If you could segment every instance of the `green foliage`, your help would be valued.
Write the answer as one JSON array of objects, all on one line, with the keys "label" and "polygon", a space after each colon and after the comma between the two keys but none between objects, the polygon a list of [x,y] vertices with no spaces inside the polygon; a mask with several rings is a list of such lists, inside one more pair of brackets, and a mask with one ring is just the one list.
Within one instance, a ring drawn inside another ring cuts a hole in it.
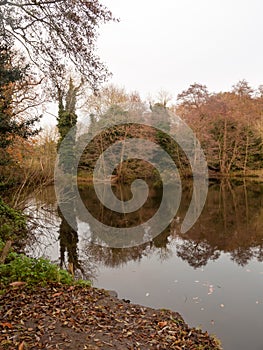
[{"label": "green foliage", "polygon": [[[59,109],[57,121],[58,123],[57,125],[60,136],[57,146],[59,150],[59,161],[60,165],[65,173],[72,173],[73,169],[72,168],[74,162],[75,154],[75,146],[76,130],[72,129],[77,123],[77,116],[75,112],[76,108],[77,97],[78,91],[81,85],[75,87],[73,83],[72,79],[70,79],[67,93],[65,97],[65,103],[64,103],[62,94],[59,99]],[[71,131],[67,138],[67,142],[63,144],[62,142],[66,136],[69,132]]]},{"label": "green foliage", "polygon": [[67,134],[72,127],[76,125],[77,121],[77,117],[76,114],[63,109],[63,107],[60,107],[59,111],[58,120],[58,124],[57,124],[60,135],[60,139],[59,144],[60,144]]},{"label": "green foliage", "polygon": [[171,123],[169,112],[168,110],[163,104],[159,103],[155,103],[151,108],[152,113],[151,116],[152,123],[155,127],[161,129],[166,131],[164,132],[169,132],[170,130],[170,121]]},{"label": "green foliage", "polygon": [[[93,171],[100,154],[113,144],[119,141],[125,140],[127,138],[134,136],[138,134],[138,132],[132,132],[127,124],[122,124],[123,119],[129,120],[129,113],[119,106],[117,105],[112,105],[98,120],[91,114],[91,122],[89,127],[89,131],[87,135],[83,135],[78,139],[77,146],[78,148],[82,148],[83,143],[88,144],[84,151],[81,157],[79,164],[79,169],[83,169],[88,172],[93,173]],[[119,163],[120,159],[118,156],[115,163]],[[119,143],[119,147],[120,153],[122,147]],[[93,138],[91,142],[86,142],[91,138]],[[131,135],[128,133],[131,132]]]},{"label": "green foliage", "polygon": [[0,239],[0,252],[1,252],[5,245],[4,241],[1,239],[1,236]]},{"label": "green foliage", "polygon": [[10,253],[7,258],[7,264],[0,264],[0,275],[1,281],[4,285],[8,284],[12,282],[19,281],[25,282],[30,285],[35,284],[45,284],[49,282],[56,282],[66,284],[73,284],[73,278],[66,270],[61,270],[58,266],[51,263],[47,260],[42,258],[38,259],[30,258],[24,255],[19,254],[15,253]]},{"label": "green foliage", "polygon": [[9,206],[5,203],[4,202],[0,196],[0,237],[2,241],[6,241],[8,239],[14,239],[16,238],[25,236],[26,232],[27,232],[26,223],[26,218],[21,212],[14,209]]},{"label": "green foliage", "polygon": [[76,281],[77,286],[78,285],[84,287],[91,286],[92,285],[91,281],[87,280],[80,280],[82,279]]},{"label": "green foliage", "polygon": [[72,174],[75,157],[75,132],[70,133],[67,138],[67,142],[61,143],[67,133],[65,130],[69,131],[71,127],[67,127],[66,129],[65,127],[63,133],[60,128],[61,138],[59,144],[58,142],[59,152],[59,164],[63,170],[64,173],[68,174]]}]

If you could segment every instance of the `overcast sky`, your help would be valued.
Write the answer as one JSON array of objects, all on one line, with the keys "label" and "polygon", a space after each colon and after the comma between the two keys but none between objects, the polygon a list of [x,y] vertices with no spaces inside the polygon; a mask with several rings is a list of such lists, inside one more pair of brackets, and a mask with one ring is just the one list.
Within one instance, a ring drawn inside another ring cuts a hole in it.
[{"label": "overcast sky", "polygon": [[99,30],[100,36],[98,42],[98,54],[107,65],[113,76],[110,82],[126,87],[128,91],[137,89],[143,97],[147,97],[149,93],[153,95],[160,90],[167,90],[175,96],[194,82],[202,83],[208,86],[209,91],[215,91],[230,90],[232,85],[242,79],[246,79],[254,88],[263,83],[263,0],[168,0],[102,0],[116,17],[120,18],[120,22],[103,25]]}]

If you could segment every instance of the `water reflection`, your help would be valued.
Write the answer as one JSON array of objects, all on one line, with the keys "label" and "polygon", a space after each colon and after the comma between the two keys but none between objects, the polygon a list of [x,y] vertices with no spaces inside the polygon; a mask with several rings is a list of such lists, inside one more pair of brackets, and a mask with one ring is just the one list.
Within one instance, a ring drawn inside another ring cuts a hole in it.
[{"label": "water reflection", "polygon": [[[215,260],[219,258],[221,252],[230,253],[233,261],[242,266],[247,264],[254,257],[262,262],[263,228],[263,213],[262,209],[263,191],[263,185],[251,182],[248,184],[244,181],[234,183],[226,180],[219,183],[211,184],[205,208],[197,223],[185,234],[181,234],[180,227],[187,210],[191,196],[191,188],[184,192],[182,202],[177,216],[165,231],[147,244],[127,249],[114,249],[110,255],[111,249],[99,246],[93,248],[91,243],[99,243],[103,246],[103,242],[90,241],[88,252],[101,261],[101,256],[105,256],[109,265],[108,256],[115,256],[113,267],[116,266],[116,255],[121,265],[127,261],[128,255],[132,260],[139,259],[144,254],[149,254],[149,250],[159,250],[163,260],[172,254],[169,247],[173,238],[181,238],[176,247],[176,254],[182,259],[187,261],[194,268],[205,266],[209,260]],[[103,220],[108,225],[115,225],[119,228],[123,225],[132,225],[146,221],[150,215],[154,215],[161,200],[161,189],[152,188],[147,203],[134,214],[120,214],[103,207],[97,200],[95,190],[91,187],[80,191],[82,199],[89,209],[99,220]],[[129,188],[117,188],[115,193],[122,192],[121,199],[129,200]],[[100,249],[104,251],[102,254],[98,253]],[[86,218],[80,218],[84,223]]]},{"label": "water reflection", "polygon": [[[27,252],[34,256],[45,256],[83,277],[93,279],[95,286],[116,290],[121,298],[129,299],[136,303],[159,308],[169,308],[181,313],[187,322],[194,327],[199,325],[210,332],[216,334],[222,341],[225,350],[249,350],[252,343],[257,349],[262,349],[263,295],[263,269],[262,265],[263,255],[263,184],[251,181],[225,181],[210,183],[208,196],[204,210],[196,224],[185,234],[181,234],[180,227],[193,195],[191,184],[184,184],[182,201],[176,217],[160,235],[140,245],[129,248],[108,248],[102,236],[94,235],[92,226],[84,215],[79,215],[73,200],[67,208],[76,227],[69,227],[57,209],[55,194],[52,186],[39,195],[32,195],[28,200],[31,214],[35,219],[36,227],[28,241]],[[79,189],[83,201],[93,215],[108,224],[123,227],[147,220],[158,208],[162,194],[161,188],[151,187],[149,197],[143,207],[133,214],[120,214],[112,212],[102,206],[98,200],[92,186],[81,185]],[[126,200],[130,198],[130,188],[114,186],[114,191],[119,198]]]},{"label": "water reflection", "polygon": [[[79,250],[81,249],[82,260],[87,258],[95,264],[99,262],[108,266],[115,267],[126,263],[131,260],[140,260],[142,256],[149,255],[156,251],[159,255],[161,260],[165,260],[175,254],[194,268],[199,268],[206,265],[209,260],[217,260],[222,252],[231,254],[231,259],[239,265],[244,266],[253,258],[263,261],[263,184],[255,182],[246,183],[246,181],[234,182],[227,180],[210,184],[209,191],[205,207],[197,223],[185,234],[181,234],[180,227],[192,196],[190,183],[184,185],[182,201],[177,216],[163,232],[149,242],[130,248],[108,248],[102,238],[93,234],[93,228],[84,215],[79,215],[78,210],[72,198],[68,201],[67,210],[75,227],[69,226],[57,208],[54,191],[50,189],[46,190],[42,195],[35,198],[36,208],[41,215],[39,223],[42,227],[45,219],[49,222],[56,221],[59,226],[57,238],[60,246],[60,254],[59,258],[61,267],[69,263],[69,269],[73,271],[80,270],[84,275],[85,271],[79,255]],[[144,205],[134,213],[122,214],[110,210],[101,205],[92,186],[81,185],[79,189],[82,200],[92,215],[109,226],[124,227],[130,227],[148,220],[157,211],[162,198],[162,189],[152,186],[150,190],[148,199]],[[131,196],[130,187],[114,185],[115,195],[122,200],[129,200]],[[82,233],[82,245],[78,247],[79,237]],[[53,208],[53,213],[51,216],[51,208]],[[176,249],[172,249],[175,244]]]},{"label": "water reflection", "polygon": [[263,187],[261,183],[251,182],[247,184],[245,180],[235,183],[225,180],[218,184],[214,184],[210,188],[205,208],[196,225],[183,236],[179,234],[180,238],[184,241],[178,247],[177,255],[188,262],[191,266],[196,267],[204,266],[209,259],[215,260],[219,258],[221,252],[230,253],[231,259],[239,265],[243,266],[247,264],[252,258],[256,258],[262,262],[263,216],[263,191]]},{"label": "water reflection", "polygon": [[71,222],[75,222],[75,231],[68,223],[64,218],[59,208],[58,209],[59,216],[61,220],[59,231],[60,253],[60,267],[63,268],[66,266],[66,259],[65,254],[68,253],[68,269],[73,275],[78,268],[83,272],[79,259],[77,249],[78,242],[77,223],[75,210],[71,206],[70,210]]}]

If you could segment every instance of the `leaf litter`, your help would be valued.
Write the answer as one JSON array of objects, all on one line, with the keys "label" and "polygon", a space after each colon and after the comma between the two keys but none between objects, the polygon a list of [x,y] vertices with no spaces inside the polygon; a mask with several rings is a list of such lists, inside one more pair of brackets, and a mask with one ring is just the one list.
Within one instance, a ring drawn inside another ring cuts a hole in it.
[{"label": "leaf litter", "polygon": [[22,284],[19,288],[8,287],[0,297],[0,349],[18,350],[39,349],[61,350],[110,349],[144,350],[155,349],[181,349],[194,350],[198,348],[205,350],[221,349],[217,340],[202,330],[189,327],[178,313],[167,310],[157,310],[129,303],[112,296],[106,291],[90,287],[61,285],[57,284],[49,284],[45,287],[38,286],[33,288]]}]

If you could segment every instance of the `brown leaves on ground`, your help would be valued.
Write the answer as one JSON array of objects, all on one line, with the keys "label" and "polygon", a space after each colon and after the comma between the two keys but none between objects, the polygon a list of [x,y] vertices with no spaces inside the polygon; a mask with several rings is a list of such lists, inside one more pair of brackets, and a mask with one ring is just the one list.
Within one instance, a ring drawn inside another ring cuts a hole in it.
[{"label": "brown leaves on ground", "polygon": [[50,285],[45,288],[41,287],[30,289],[25,286],[18,289],[10,288],[0,298],[0,349],[20,350],[37,349],[64,349],[76,350],[93,349],[120,349],[146,350],[153,349],[182,349],[193,350],[199,348],[205,350],[220,349],[215,340],[206,333],[199,330],[189,328],[177,313],[165,310],[155,310],[137,305],[129,304],[112,297],[105,291],[89,287]]}]

